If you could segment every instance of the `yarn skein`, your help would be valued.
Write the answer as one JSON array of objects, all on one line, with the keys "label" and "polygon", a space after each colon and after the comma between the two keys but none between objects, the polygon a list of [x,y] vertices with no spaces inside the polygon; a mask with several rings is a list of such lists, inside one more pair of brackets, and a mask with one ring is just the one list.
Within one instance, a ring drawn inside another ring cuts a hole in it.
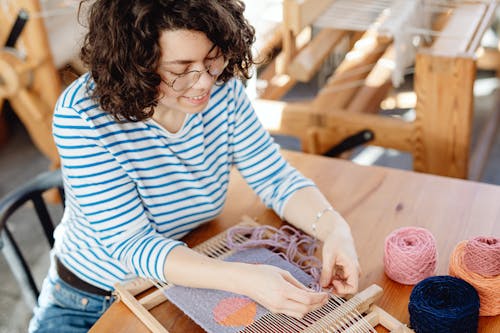
[{"label": "yarn skein", "polygon": [[480,311],[480,316],[495,316],[500,314],[500,238],[477,237],[468,241],[463,241],[457,244],[450,258],[449,269],[449,274],[465,280],[475,288],[479,295],[481,304]]},{"label": "yarn skein", "polygon": [[395,230],[387,236],[385,240],[384,261],[384,267],[386,275],[391,279],[397,282],[407,285],[412,285],[417,283],[430,276],[435,274],[437,263],[437,252],[435,238],[427,229],[416,227],[404,227]]},{"label": "yarn skein", "polygon": [[464,280],[450,276],[434,276],[423,280],[414,287],[410,296],[408,308],[410,316],[410,326],[417,333],[476,333],[478,328],[479,312],[479,298],[478,294],[474,288]]},{"label": "yarn skein", "polygon": [[464,263],[468,270],[472,271],[486,277],[492,277],[500,275],[500,238],[488,237],[477,237],[468,241],[465,246],[464,253]]}]

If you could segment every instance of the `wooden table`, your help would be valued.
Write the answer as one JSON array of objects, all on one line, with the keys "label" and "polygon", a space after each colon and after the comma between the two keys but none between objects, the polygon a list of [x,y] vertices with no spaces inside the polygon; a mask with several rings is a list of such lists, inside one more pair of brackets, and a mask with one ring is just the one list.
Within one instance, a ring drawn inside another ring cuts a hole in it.
[{"label": "wooden table", "polygon": [[[384,288],[384,294],[377,304],[404,323],[410,322],[407,307],[412,287],[399,284],[388,279],[383,272],[383,250],[385,237],[396,228],[407,226],[418,226],[426,228],[432,232],[436,239],[439,257],[437,274],[442,275],[447,274],[450,254],[458,242],[476,236],[500,236],[500,186],[491,185],[388,168],[359,166],[347,161],[299,153],[284,152],[285,157],[306,176],[314,180],[321,190],[350,223],[364,274],[359,282],[361,290],[375,282]],[[191,247],[239,222],[241,216],[246,214],[257,219],[261,223],[279,225],[280,221],[273,212],[265,207],[235,171],[232,176],[226,206],[220,217],[189,235],[185,240]],[[89,332],[150,332],[121,302],[115,302]],[[171,304],[165,302],[151,311],[170,332],[204,332],[198,326]],[[480,332],[500,332],[500,316],[480,318]]]}]

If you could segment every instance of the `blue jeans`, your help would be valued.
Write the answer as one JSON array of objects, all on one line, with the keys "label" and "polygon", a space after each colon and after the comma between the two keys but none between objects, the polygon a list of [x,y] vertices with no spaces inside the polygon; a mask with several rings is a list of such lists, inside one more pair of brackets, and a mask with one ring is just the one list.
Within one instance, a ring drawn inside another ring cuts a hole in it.
[{"label": "blue jeans", "polygon": [[87,332],[92,326],[114,301],[114,297],[91,294],[77,289],[69,285],[60,279],[55,269],[54,260],[52,261],[48,276],[44,280],[38,303],[34,310],[34,315],[30,322],[29,329],[29,333],[81,333]]}]

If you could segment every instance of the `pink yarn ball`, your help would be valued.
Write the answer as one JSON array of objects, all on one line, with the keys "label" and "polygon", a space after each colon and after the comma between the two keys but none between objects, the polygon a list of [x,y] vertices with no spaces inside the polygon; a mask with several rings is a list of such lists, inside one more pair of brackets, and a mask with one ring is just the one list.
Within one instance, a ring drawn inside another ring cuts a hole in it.
[{"label": "pink yarn ball", "polygon": [[468,241],[465,247],[463,262],[469,270],[486,277],[492,277],[500,275],[500,238],[488,237],[477,237]]},{"label": "pink yarn ball", "polygon": [[437,261],[437,252],[435,238],[427,229],[416,227],[404,227],[394,231],[387,236],[385,240],[384,262],[385,272],[388,277],[397,282],[408,285],[413,285],[430,276],[434,275],[436,271]]}]

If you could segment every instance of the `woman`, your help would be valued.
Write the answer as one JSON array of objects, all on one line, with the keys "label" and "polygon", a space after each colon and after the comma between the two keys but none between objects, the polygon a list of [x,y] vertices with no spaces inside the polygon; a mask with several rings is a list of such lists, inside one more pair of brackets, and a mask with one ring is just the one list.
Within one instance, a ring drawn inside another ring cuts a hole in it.
[{"label": "woman", "polygon": [[288,273],[272,266],[222,262],[200,255],[185,246],[179,239],[201,224],[211,220],[221,212],[225,200],[230,170],[234,165],[264,202],[290,223],[324,241],[321,285],[333,288],[340,295],[357,291],[359,270],[356,252],[348,225],[312,183],[289,165],[280,155],[278,148],[258,121],[242,85],[236,78],[248,78],[252,65],[251,46],[254,39],[254,30],[243,17],[244,4],[237,0],[146,1],[98,0],[93,2],[89,12],[89,30],[82,49],[82,58],[90,70],[63,92],[55,108],[53,131],[61,158],[66,195],[66,208],[62,221],[55,232],[56,244],[53,250],[53,261],[30,326],[32,332],[55,331],[84,332],[100,317],[112,300],[111,291],[115,283],[139,276],[191,287],[226,290],[250,297],[270,310],[299,318],[326,303],[328,294],[313,292],[302,285]]}]

